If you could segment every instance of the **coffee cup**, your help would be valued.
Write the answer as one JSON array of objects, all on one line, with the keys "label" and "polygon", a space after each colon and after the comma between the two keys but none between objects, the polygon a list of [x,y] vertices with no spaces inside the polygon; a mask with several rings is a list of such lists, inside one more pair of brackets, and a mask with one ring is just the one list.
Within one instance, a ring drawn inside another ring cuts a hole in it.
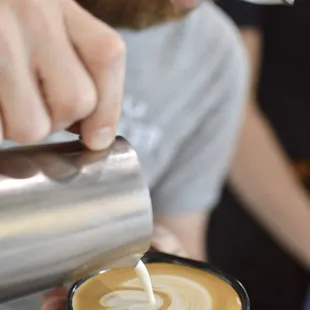
[{"label": "coffee cup", "polygon": [[[173,309],[200,310],[250,310],[250,302],[246,291],[240,282],[218,270],[207,263],[196,261],[162,253],[150,251],[144,255],[143,260],[151,276],[156,302],[156,307],[151,309],[158,310]],[[146,306],[146,295],[132,267],[103,271],[99,274],[80,280],[73,285],[68,296],[67,310],[99,310],[109,309],[113,310],[138,309],[150,309]]]}]

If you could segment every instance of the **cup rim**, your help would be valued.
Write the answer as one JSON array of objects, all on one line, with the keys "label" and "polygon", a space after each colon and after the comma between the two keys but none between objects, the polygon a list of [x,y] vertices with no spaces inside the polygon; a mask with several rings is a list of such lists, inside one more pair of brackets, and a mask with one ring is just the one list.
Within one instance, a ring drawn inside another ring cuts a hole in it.
[{"label": "cup rim", "polygon": [[[243,285],[238,280],[231,276],[224,273],[217,268],[208,263],[189,259],[176,256],[160,252],[154,251],[149,251],[142,257],[143,263],[171,263],[181,265],[198,269],[205,271],[214,275],[221,279],[233,288],[238,295],[241,301],[242,310],[250,310],[250,300],[247,292]],[[77,289],[92,276],[89,276],[74,283],[69,291],[67,301],[67,310],[73,310],[72,303],[72,299]]]}]

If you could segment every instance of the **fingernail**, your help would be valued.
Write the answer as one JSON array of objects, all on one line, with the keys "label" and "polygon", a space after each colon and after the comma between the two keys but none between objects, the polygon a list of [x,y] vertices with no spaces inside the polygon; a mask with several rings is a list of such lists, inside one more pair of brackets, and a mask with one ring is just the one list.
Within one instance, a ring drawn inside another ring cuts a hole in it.
[{"label": "fingernail", "polygon": [[107,148],[111,145],[115,138],[114,132],[113,132],[112,128],[108,127],[105,127],[88,135],[84,136],[85,141],[84,141],[87,145],[88,147],[95,151],[97,151],[102,150]]}]

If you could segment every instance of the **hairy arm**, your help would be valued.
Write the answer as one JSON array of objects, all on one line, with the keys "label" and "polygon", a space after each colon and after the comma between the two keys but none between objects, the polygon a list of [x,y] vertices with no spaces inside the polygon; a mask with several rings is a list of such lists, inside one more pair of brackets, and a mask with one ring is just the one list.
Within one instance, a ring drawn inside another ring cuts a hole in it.
[{"label": "hairy arm", "polygon": [[240,139],[230,172],[230,180],[234,188],[239,194],[248,210],[270,231],[272,235],[306,266],[310,268],[310,209],[309,198],[294,173],[290,166],[289,161],[274,135],[270,126],[255,104],[256,82],[260,56],[260,35],[258,31],[249,28],[242,31],[243,37],[249,52],[252,65],[252,87],[249,96],[249,101]]}]

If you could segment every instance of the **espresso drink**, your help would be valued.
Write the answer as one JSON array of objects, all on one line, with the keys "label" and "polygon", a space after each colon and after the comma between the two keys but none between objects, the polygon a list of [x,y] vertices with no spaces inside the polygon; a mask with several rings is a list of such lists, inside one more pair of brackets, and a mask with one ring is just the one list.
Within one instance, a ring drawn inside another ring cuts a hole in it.
[{"label": "espresso drink", "polygon": [[239,296],[231,286],[221,279],[214,275],[205,271],[181,265],[166,263],[152,263],[146,265],[150,275],[155,296],[155,305],[150,303],[150,298],[144,290],[144,286],[137,277],[135,270],[131,268],[117,269],[102,273],[90,279],[80,286],[74,294],[72,300],[73,310],[102,310],[106,309],[121,310],[211,310],[241,310],[242,306]]}]

